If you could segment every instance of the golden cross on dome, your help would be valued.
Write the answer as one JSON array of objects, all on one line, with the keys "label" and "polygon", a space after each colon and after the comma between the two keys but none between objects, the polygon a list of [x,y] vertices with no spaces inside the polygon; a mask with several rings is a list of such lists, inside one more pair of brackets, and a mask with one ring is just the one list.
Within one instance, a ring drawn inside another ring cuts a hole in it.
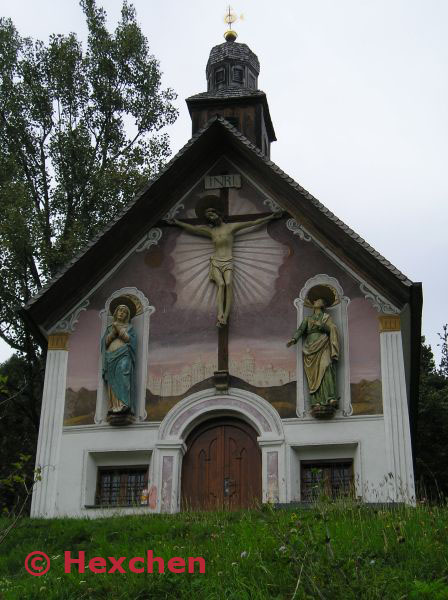
[{"label": "golden cross on dome", "polygon": [[238,16],[229,4],[226,14],[224,18],[224,22],[228,24],[228,29],[224,35],[226,41],[233,42],[237,38],[237,34],[232,28],[232,24],[239,20],[243,20],[243,15]]}]

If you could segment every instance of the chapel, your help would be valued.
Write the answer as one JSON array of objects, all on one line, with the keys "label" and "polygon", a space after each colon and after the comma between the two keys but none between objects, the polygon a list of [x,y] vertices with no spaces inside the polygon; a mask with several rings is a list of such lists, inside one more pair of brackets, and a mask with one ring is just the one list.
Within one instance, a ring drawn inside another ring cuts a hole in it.
[{"label": "chapel", "polygon": [[410,280],[270,159],[270,148],[276,137],[266,94],[258,88],[260,65],[256,54],[229,29],[224,42],[212,48],[206,66],[206,90],[186,99],[192,123],[192,137],[166,166],[102,232],[20,311],[47,352],[45,380],[36,463],[43,476],[33,489],[32,517],[92,517],[116,514],[247,508],[267,504],[309,503],[321,497],[352,497],[366,503],[415,502],[412,447],[417,405],[422,298],[421,284]]}]

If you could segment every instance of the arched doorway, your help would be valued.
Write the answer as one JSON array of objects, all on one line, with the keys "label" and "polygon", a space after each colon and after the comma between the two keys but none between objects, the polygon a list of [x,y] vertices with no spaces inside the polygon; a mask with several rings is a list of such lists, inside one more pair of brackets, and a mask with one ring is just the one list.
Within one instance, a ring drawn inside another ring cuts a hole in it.
[{"label": "arched doorway", "polygon": [[261,454],[255,430],[245,422],[235,418],[228,417],[206,421],[193,430],[186,440],[187,450],[183,460],[181,490],[183,509],[210,510],[222,508],[232,510],[250,507],[261,500]]}]

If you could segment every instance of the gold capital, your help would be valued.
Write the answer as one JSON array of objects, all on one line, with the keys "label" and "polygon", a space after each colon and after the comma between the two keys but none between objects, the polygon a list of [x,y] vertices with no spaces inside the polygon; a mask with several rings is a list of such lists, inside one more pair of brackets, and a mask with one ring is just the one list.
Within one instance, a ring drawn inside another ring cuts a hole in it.
[{"label": "gold capital", "polygon": [[55,333],[48,336],[48,350],[68,350],[68,345],[69,333]]},{"label": "gold capital", "polygon": [[386,332],[401,331],[400,316],[396,315],[379,315],[379,328],[380,332]]}]

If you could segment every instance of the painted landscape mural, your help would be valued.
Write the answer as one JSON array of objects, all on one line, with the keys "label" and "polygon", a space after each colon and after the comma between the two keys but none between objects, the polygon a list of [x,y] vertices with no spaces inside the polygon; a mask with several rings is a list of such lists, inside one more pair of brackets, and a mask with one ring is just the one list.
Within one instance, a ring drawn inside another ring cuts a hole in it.
[{"label": "painted landscape mural", "polygon": [[[285,346],[297,326],[297,312],[293,302],[308,279],[322,272],[336,278],[350,301],[348,307],[351,399],[355,414],[380,414],[382,410],[379,338],[377,312],[363,296],[356,281],[311,241],[302,239],[287,228],[285,217],[256,228],[246,229],[236,234],[233,246],[233,271],[234,299],[229,323],[228,354],[231,385],[252,391],[269,401],[284,419],[296,417],[296,350]],[[148,345],[148,370],[145,403],[148,421],[160,421],[178,401],[197,391],[213,387],[213,374],[218,368],[218,329],[216,325],[216,285],[210,281],[210,258],[215,248],[210,239],[194,235],[176,226],[161,226],[162,235],[158,244],[133,253],[93,295],[86,310],[80,313],[78,324],[70,339],[64,425],[94,424],[100,364],[101,311],[112,293],[124,287],[137,287],[147,298],[156,311],[151,315]],[[243,177],[242,188],[229,191],[227,209],[230,216],[268,214],[270,209],[263,195]],[[196,216],[195,208],[203,192],[203,182],[199,182],[187,198],[180,201],[176,219],[190,219]]]}]

